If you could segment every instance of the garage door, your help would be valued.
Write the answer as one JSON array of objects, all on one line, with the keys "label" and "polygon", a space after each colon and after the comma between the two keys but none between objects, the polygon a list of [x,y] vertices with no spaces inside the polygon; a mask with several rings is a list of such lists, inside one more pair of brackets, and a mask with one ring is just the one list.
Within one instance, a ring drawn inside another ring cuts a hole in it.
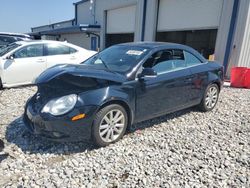
[{"label": "garage door", "polygon": [[214,53],[218,29],[222,10],[223,0],[160,0],[158,18],[158,24],[156,38],[157,41],[172,42],[184,44],[191,46],[197,50],[207,58]]},{"label": "garage door", "polygon": [[157,31],[162,31],[185,30],[217,28],[219,25],[223,2],[223,0],[160,0],[159,8],[158,25]]},{"label": "garage door", "polygon": [[110,46],[116,44],[126,42],[131,42],[134,40],[135,24],[136,6],[134,5],[135,6],[130,6],[117,9],[109,10],[107,12],[107,18],[106,37],[106,46]]}]

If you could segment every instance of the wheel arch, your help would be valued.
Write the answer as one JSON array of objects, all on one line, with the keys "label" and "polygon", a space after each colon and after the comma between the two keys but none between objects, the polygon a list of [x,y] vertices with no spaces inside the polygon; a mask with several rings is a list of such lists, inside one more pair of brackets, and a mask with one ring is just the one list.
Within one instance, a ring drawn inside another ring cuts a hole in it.
[{"label": "wheel arch", "polygon": [[115,100],[110,100],[105,102],[101,105],[100,106],[97,110],[97,112],[103,108],[110,105],[115,104],[122,106],[126,111],[128,116],[128,124],[127,129],[129,129],[133,123],[134,117],[134,115],[131,108],[130,107],[128,103],[123,100],[119,99],[113,99]]},{"label": "wheel arch", "polygon": [[207,87],[212,84],[216,84],[218,86],[219,90],[220,91],[221,91],[223,84],[223,79],[221,78],[216,74],[212,72],[209,72],[208,79],[208,83]]},{"label": "wheel arch", "polygon": [[215,84],[218,86],[219,90],[219,93],[221,91],[221,87],[222,87],[219,81],[218,80],[216,81],[217,80],[213,81],[208,85]]}]

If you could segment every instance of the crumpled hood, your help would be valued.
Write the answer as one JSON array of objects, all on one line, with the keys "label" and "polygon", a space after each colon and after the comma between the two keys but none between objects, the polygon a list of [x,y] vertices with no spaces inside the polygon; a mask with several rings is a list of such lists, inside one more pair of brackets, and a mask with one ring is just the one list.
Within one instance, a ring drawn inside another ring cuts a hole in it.
[{"label": "crumpled hood", "polygon": [[61,77],[65,77],[69,76],[71,77],[92,78],[99,79],[116,82],[122,83],[122,82],[126,81],[126,77],[120,74],[112,72],[108,70],[100,69],[96,69],[91,66],[85,65],[72,65],[66,64],[68,65],[62,64],[64,65],[58,65],[50,68],[45,71],[36,79],[35,84],[37,84],[37,85],[49,82],[54,79],[58,79]]}]

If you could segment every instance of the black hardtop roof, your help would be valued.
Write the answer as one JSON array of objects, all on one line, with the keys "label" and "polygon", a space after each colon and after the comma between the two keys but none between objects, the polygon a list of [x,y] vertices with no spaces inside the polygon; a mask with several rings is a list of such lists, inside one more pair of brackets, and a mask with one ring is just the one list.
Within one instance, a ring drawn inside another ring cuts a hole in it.
[{"label": "black hardtop roof", "polygon": [[198,57],[201,61],[205,62],[206,60],[201,54],[192,48],[186,45],[179,44],[175,43],[163,42],[129,42],[131,43],[126,43],[118,44],[118,46],[132,46],[146,48],[151,50],[155,49],[159,50],[164,49],[169,49],[167,48],[174,49],[178,49],[185,50],[189,52],[190,52]]},{"label": "black hardtop roof", "polygon": [[172,47],[175,48],[173,47],[177,48],[175,47],[182,48],[187,48],[185,47],[189,48],[189,47],[184,45],[175,43],[163,42],[130,42],[128,43],[117,44],[119,45],[130,46],[134,46],[143,47],[150,48],[165,47]]}]

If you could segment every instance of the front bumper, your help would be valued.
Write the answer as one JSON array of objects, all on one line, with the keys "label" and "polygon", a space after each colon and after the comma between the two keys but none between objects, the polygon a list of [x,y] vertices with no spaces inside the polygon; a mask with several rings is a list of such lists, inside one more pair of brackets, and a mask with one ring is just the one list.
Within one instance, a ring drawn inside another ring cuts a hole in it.
[{"label": "front bumper", "polygon": [[[71,142],[87,140],[91,139],[91,128],[94,116],[97,110],[97,106],[77,106],[70,112],[68,114],[56,117],[46,113],[41,113],[39,110],[37,113],[33,106],[33,100],[31,100],[26,103],[25,112],[23,118],[24,123],[28,130],[32,133],[46,138],[51,140],[63,142]],[[72,121],[71,118],[78,114],[82,114],[86,114],[85,118],[77,121]]]}]

